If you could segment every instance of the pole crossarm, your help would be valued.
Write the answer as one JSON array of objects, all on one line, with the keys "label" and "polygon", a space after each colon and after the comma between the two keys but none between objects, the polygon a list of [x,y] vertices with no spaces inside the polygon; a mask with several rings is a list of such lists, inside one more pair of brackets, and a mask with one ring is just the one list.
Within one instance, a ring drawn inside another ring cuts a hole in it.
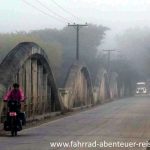
[{"label": "pole crossarm", "polygon": [[107,55],[107,68],[108,78],[109,80],[108,81],[110,82],[110,70],[111,66],[109,65],[111,65],[110,61],[111,53],[116,51],[117,50],[113,50],[109,49],[111,50],[104,50],[102,51],[107,52],[108,57]]},{"label": "pole crossarm", "polygon": [[76,23],[72,24],[68,23],[68,27],[75,27],[77,33],[76,36],[76,60],[79,60],[79,31],[81,27],[84,27],[89,25],[87,23],[83,24],[74,24]]}]

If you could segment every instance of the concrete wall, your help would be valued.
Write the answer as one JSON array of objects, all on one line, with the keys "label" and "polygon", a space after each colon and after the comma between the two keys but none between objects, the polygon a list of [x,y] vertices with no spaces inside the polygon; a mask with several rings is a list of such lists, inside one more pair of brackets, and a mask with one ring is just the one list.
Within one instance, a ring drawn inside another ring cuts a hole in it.
[{"label": "concrete wall", "polygon": [[[119,75],[115,72],[112,72],[111,71],[109,79],[108,76],[107,71],[104,69],[100,69],[97,74],[95,81],[94,87],[94,91],[95,103],[101,103],[101,104],[111,100],[120,98],[125,96],[125,90],[128,90],[128,88],[124,86],[123,81],[120,81]],[[121,83],[123,84],[120,84]]]},{"label": "concrete wall", "polygon": [[[38,115],[43,115],[52,111],[59,111],[61,110],[61,106],[58,91],[56,86],[54,77],[50,67],[48,58],[43,49],[38,46],[37,44],[28,42],[23,42],[25,43],[21,43],[14,48],[4,59],[0,65],[0,94],[1,98],[0,107],[0,116],[1,116],[6,113],[6,109],[2,101],[2,96],[6,91],[14,82],[18,82],[25,93],[25,94],[27,98],[26,102],[23,108],[26,112],[28,118],[33,118]],[[50,104],[53,102],[53,105]]]},{"label": "concrete wall", "polygon": [[118,88],[118,74],[114,72],[111,73],[110,82],[110,88],[109,86],[110,90],[110,99],[113,99],[111,100],[118,98],[119,97]]},{"label": "concrete wall", "polygon": [[68,75],[65,82],[64,89],[59,91],[62,93],[60,94],[62,98],[62,102],[65,108],[66,109],[70,109],[78,107],[86,106],[94,104],[93,88],[92,85],[90,77],[90,75],[86,66],[79,62],[74,62],[69,71]]},{"label": "concrete wall", "polygon": [[[1,99],[4,93],[14,82],[18,82],[25,92],[27,99],[23,109],[27,112],[27,117],[33,119],[38,115],[45,115],[45,114],[57,111],[68,111],[74,108],[83,107],[99,104],[105,103],[111,99],[115,99],[124,95],[128,89],[123,85],[118,84],[119,78],[117,73],[111,73],[110,79],[108,79],[108,75],[105,69],[99,69],[95,79],[95,83],[92,85],[90,74],[86,65],[78,61],[74,62],[71,67],[66,78],[63,89],[59,89],[59,93],[55,81],[47,56],[42,48],[40,48],[37,44],[28,42],[24,42],[17,45],[5,58],[0,65],[0,93]],[[1,100],[0,102],[0,115],[3,120],[3,114],[6,114],[6,108]]]},{"label": "concrete wall", "polygon": [[106,70],[102,68],[102,69],[99,70],[96,77],[94,86],[95,92],[95,103],[101,103],[99,104],[105,103],[109,98],[110,100],[110,95],[109,91],[110,93],[109,89],[108,78],[107,72]]}]

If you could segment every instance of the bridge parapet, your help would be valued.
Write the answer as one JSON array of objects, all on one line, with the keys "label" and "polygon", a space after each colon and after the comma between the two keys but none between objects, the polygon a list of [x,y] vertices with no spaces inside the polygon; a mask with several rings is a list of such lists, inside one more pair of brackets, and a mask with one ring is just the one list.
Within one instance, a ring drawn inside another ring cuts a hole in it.
[{"label": "bridge parapet", "polygon": [[107,71],[103,68],[101,69],[99,69],[96,76],[94,87],[95,103],[101,103],[101,104],[106,102],[110,97],[109,89],[108,76]]},{"label": "bridge parapet", "polygon": [[[63,105],[62,108],[64,108],[63,110],[65,111],[65,110],[69,110],[69,97],[70,97],[70,94],[72,94],[70,93],[72,91],[64,88],[59,88],[59,94],[60,94],[60,96]],[[64,110],[64,109],[66,109]]]},{"label": "bridge parapet", "polygon": [[[25,42],[18,44],[14,49],[9,52],[0,65],[0,86],[3,87],[1,92],[1,96],[3,95],[3,91],[4,91],[10,87],[14,82],[18,82],[23,89],[27,98],[27,99],[26,103],[24,107],[28,117],[33,117],[33,118],[37,115],[44,115],[44,114],[56,111],[61,110],[61,106],[57,88],[55,82],[55,80],[53,74],[51,70],[50,64],[47,56],[43,49],[38,46],[37,44],[30,42]],[[1,108],[0,112],[4,112],[5,108],[4,109],[3,104],[1,100]]]},{"label": "bridge parapet", "polygon": [[90,74],[86,66],[80,62],[74,62],[69,71],[65,82],[64,88],[67,89],[68,93],[67,98],[69,99],[64,102],[68,102],[64,104],[66,108],[67,109],[71,109],[77,107],[87,106],[91,104],[94,104],[93,89],[91,81]]},{"label": "bridge parapet", "polygon": [[[95,80],[94,89],[95,103],[105,103],[106,101],[116,99],[120,97],[124,97],[125,95],[125,88],[127,91],[127,88],[123,85],[124,81],[123,81],[119,78],[119,74],[115,72],[111,72],[109,77],[108,78],[108,74],[106,70],[102,68],[98,72]],[[123,84],[120,84],[121,83]]]},{"label": "bridge parapet", "polygon": [[107,72],[105,69],[100,69],[97,74],[94,86],[94,89],[93,87],[89,71],[86,65],[78,61],[74,62],[71,66],[65,81],[64,88],[58,91],[48,58],[46,54],[43,49],[36,44],[31,42],[24,42],[17,45],[13,50],[9,52],[0,65],[0,95],[1,99],[0,104],[0,116],[4,115],[6,110],[2,101],[2,97],[4,93],[14,82],[18,82],[25,92],[25,94],[27,97],[27,101],[24,108],[27,113],[27,117],[31,119],[38,115],[42,115],[53,112],[58,111],[63,111],[67,110],[68,111],[72,109],[81,107],[82,108],[100,103],[105,103],[107,100],[117,98],[120,96],[124,96],[125,91],[129,90],[124,86],[123,81],[119,85],[119,76],[116,72],[111,73],[110,80]]},{"label": "bridge parapet", "polygon": [[119,87],[118,82],[118,74],[116,72],[112,72],[111,74],[110,81],[110,87],[109,85],[110,91],[110,98],[111,100],[115,99],[119,97],[119,92],[118,94],[119,90],[120,89],[117,89],[122,87]]}]

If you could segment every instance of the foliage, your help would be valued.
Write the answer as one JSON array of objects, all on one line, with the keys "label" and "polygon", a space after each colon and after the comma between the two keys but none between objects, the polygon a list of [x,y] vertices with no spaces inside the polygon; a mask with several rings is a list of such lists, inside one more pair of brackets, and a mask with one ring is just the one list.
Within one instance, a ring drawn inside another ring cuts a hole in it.
[{"label": "foliage", "polygon": [[134,29],[129,29],[122,34],[117,37],[118,49],[121,49],[121,51],[130,61],[130,65],[137,70],[139,75],[141,76],[141,80],[149,78],[150,74],[150,68],[149,70],[150,60],[150,41],[149,43],[150,35],[150,29],[148,28],[139,29],[141,28],[136,28]]},{"label": "foliage", "polygon": [[[44,49],[48,55],[49,58],[52,65],[51,65],[53,69],[54,73],[59,85],[62,85],[67,73],[70,66],[75,60],[76,54],[76,30],[72,27],[66,27],[61,30],[55,29],[50,29],[38,30],[32,31],[28,33],[24,32],[10,33],[4,34],[0,34],[0,60],[2,60],[11,49],[16,45],[21,42],[28,41],[34,42],[36,43]],[[97,55],[98,51],[97,48],[101,43],[105,35],[105,31],[109,30],[108,29],[108,28],[101,26],[93,25],[91,24],[87,27],[81,28],[80,31],[80,56],[81,60],[85,62],[91,70],[91,72],[95,72],[93,68],[97,67],[96,65],[99,61]]]},{"label": "foliage", "polygon": [[58,68],[59,69],[61,62],[61,46],[58,44],[47,42],[43,41],[40,37],[30,34],[32,33],[20,32],[16,32],[18,33],[1,34],[0,35],[0,58],[1,62],[2,60],[11,49],[21,42],[27,41],[30,42],[34,42],[36,43],[44,49],[48,55],[49,58],[53,68],[54,68],[55,71],[53,72],[57,72]]}]

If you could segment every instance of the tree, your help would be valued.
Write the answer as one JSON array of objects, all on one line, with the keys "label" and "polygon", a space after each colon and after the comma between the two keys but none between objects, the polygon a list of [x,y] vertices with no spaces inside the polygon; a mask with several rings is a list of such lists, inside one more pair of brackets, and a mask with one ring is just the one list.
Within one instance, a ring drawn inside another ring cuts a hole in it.
[{"label": "tree", "polygon": [[[70,28],[66,27],[61,30],[55,29],[50,29],[38,30],[32,31],[28,33],[24,32],[20,32],[7,34],[0,34],[0,47],[1,61],[11,49],[16,45],[21,42],[28,41],[35,42],[45,50],[50,60],[57,82],[59,86],[62,86],[69,68],[75,60],[76,52],[76,33],[73,28]],[[105,35],[105,33],[108,29],[107,27],[94,25],[90,24],[87,28],[82,28],[80,34],[80,57],[83,62],[90,68],[90,72],[94,73],[96,69],[100,62],[99,57],[97,57],[98,51],[97,47],[100,45]]]},{"label": "tree", "polygon": [[150,74],[150,68],[149,70],[150,60],[150,41],[149,43],[150,35],[150,28],[146,28],[140,29],[141,28],[137,28],[133,29],[129,29],[122,34],[123,35],[118,35],[116,40],[117,40],[118,45],[118,49],[120,49],[123,54],[124,55],[131,61],[130,65],[137,70],[138,74],[140,75],[142,80],[149,78]]}]

